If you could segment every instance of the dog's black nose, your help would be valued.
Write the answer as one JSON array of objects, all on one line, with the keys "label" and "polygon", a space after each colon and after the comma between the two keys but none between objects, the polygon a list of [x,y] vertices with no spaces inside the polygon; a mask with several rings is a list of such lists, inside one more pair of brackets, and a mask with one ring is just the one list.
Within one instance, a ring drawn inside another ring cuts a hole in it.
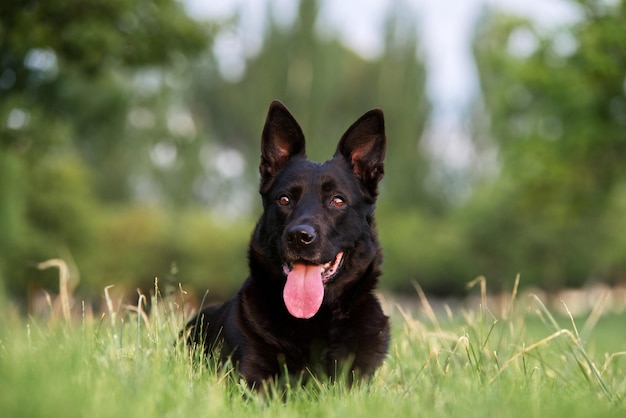
[{"label": "dog's black nose", "polygon": [[300,244],[308,245],[315,241],[317,235],[316,234],[315,230],[312,226],[304,224],[300,224],[289,228],[287,236],[287,240],[290,245],[302,245]]}]

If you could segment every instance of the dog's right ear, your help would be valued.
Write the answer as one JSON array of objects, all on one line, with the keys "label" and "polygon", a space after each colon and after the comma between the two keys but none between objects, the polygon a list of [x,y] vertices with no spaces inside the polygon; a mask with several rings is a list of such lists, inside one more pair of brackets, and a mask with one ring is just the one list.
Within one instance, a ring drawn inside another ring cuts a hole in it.
[{"label": "dog's right ear", "polygon": [[263,131],[262,135],[261,156],[261,160],[259,168],[261,176],[261,181],[264,182],[268,180],[284,167],[288,160],[295,156],[300,156],[305,157],[305,138],[299,125],[287,108],[280,101],[273,101],[270,106]]}]

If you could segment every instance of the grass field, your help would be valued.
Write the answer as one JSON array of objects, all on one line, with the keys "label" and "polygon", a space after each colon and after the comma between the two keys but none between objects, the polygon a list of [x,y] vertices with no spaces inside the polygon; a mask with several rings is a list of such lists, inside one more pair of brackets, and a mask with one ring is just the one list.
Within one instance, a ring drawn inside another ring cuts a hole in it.
[{"label": "grass field", "polygon": [[117,307],[109,300],[108,311],[101,316],[77,315],[64,319],[62,315],[25,319],[6,308],[0,309],[3,318],[0,325],[0,417],[198,417],[202,416],[237,417],[292,417],[409,417],[626,417],[626,315],[602,311],[602,306],[583,317],[554,316],[539,298],[512,294],[496,303],[487,298],[484,290],[469,307],[433,306],[417,291],[412,313],[386,300],[386,309],[393,318],[393,339],[387,360],[371,381],[348,390],[340,384],[313,382],[308,385],[283,388],[283,397],[252,395],[245,386],[207,367],[196,365],[182,347],[175,347],[174,343],[184,320],[181,307],[166,298],[151,297],[150,314],[127,307]]}]

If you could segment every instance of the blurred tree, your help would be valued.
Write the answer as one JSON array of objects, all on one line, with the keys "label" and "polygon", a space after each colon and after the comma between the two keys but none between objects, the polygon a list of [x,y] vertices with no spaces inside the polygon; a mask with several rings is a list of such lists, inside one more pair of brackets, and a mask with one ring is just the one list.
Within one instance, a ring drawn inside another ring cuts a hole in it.
[{"label": "blurred tree", "polygon": [[[217,144],[205,157],[231,149],[245,159],[247,184],[256,187],[260,137],[266,111],[271,100],[280,99],[290,108],[301,125],[309,141],[308,156],[316,160],[326,159],[333,153],[340,136],[358,116],[373,107],[381,107],[385,111],[389,142],[387,162],[389,167],[383,187],[386,200],[393,201],[395,206],[406,208],[417,203],[425,205],[434,200],[425,192],[424,179],[429,166],[419,147],[419,142],[429,111],[429,104],[424,91],[425,73],[419,55],[415,22],[402,2],[394,3],[389,10],[384,37],[384,50],[380,56],[369,60],[362,58],[340,43],[318,18],[318,1],[302,0],[294,22],[286,24],[275,19],[276,12],[270,2],[266,14],[268,22],[261,50],[247,58],[243,72],[236,68],[223,76],[231,82],[217,82],[210,72],[217,67],[198,66],[191,90],[193,111],[202,125],[201,131],[210,133]],[[221,201],[225,197],[214,190],[209,182],[206,186],[210,192],[199,191],[207,201]],[[237,19],[231,28],[225,28],[225,36],[237,36]],[[239,167],[240,160],[232,158]]]},{"label": "blurred tree", "polygon": [[10,275],[9,289],[22,296],[25,279],[37,261],[58,255],[59,249],[67,248],[75,256],[95,251],[94,235],[98,217],[96,198],[123,200],[129,196],[134,173],[141,170],[142,155],[150,148],[150,142],[129,136],[126,128],[130,105],[143,90],[136,80],[145,80],[149,68],[179,68],[190,57],[206,48],[210,36],[203,26],[187,16],[177,0],[61,0],[52,2],[32,0],[6,0],[0,7],[0,203],[0,278]]},{"label": "blurred tree", "polygon": [[498,179],[483,186],[464,210],[466,230],[481,272],[497,280],[510,281],[516,272],[523,272],[527,281],[551,287],[581,284],[593,277],[614,280],[625,274],[623,259],[620,267],[602,264],[603,254],[616,242],[609,239],[605,221],[617,193],[623,193],[623,188],[615,187],[626,182],[626,86],[626,8],[624,0],[610,3],[596,0],[577,0],[584,17],[580,22],[547,34],[540,31],[528,21],[513,17],[487,13],[477,32],[474,43],[486,112],[477,123],[488,127],[492,145],[498,150],[500,169]]}]

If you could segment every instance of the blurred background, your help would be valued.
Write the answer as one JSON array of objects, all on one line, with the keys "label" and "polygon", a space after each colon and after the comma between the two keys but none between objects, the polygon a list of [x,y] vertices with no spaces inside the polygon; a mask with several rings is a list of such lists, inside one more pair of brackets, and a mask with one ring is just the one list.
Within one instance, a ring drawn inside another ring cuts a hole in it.
[{"label": "blurred background", "polygon": [[4,0],[0,10],[0,292],[26,310],[42,291],[58,293],[57,271],[36,268],[44,259],[63,258],[70,267],[70,286],[82,300],[100,301],[104,287],[113,284],[121,293],[149,292],[158,276],[161,291],[185,290],[221,299],[233,293],[247,276],[246,246],[261,207],[257,192],[260,135],[270,100],[280,99],[293,111],[308,139],[310,158],[321,161],[331,155],[341,134],[360,115],[374,106],[385,110],[388,139],[387,165],[378,206],[377,222],[385,255],[381,287],[390,292],[414,292],[413,282],[435,295],[462,295],[466,282],[484,274],[491,290],[510,289],[517,273],[521,273],[521,285],[553,290],[597,284],[626,284],[626,0],[542,0],[519,2],[504,0],[341,0],[225,0],[218,2],[195,0]]}]

